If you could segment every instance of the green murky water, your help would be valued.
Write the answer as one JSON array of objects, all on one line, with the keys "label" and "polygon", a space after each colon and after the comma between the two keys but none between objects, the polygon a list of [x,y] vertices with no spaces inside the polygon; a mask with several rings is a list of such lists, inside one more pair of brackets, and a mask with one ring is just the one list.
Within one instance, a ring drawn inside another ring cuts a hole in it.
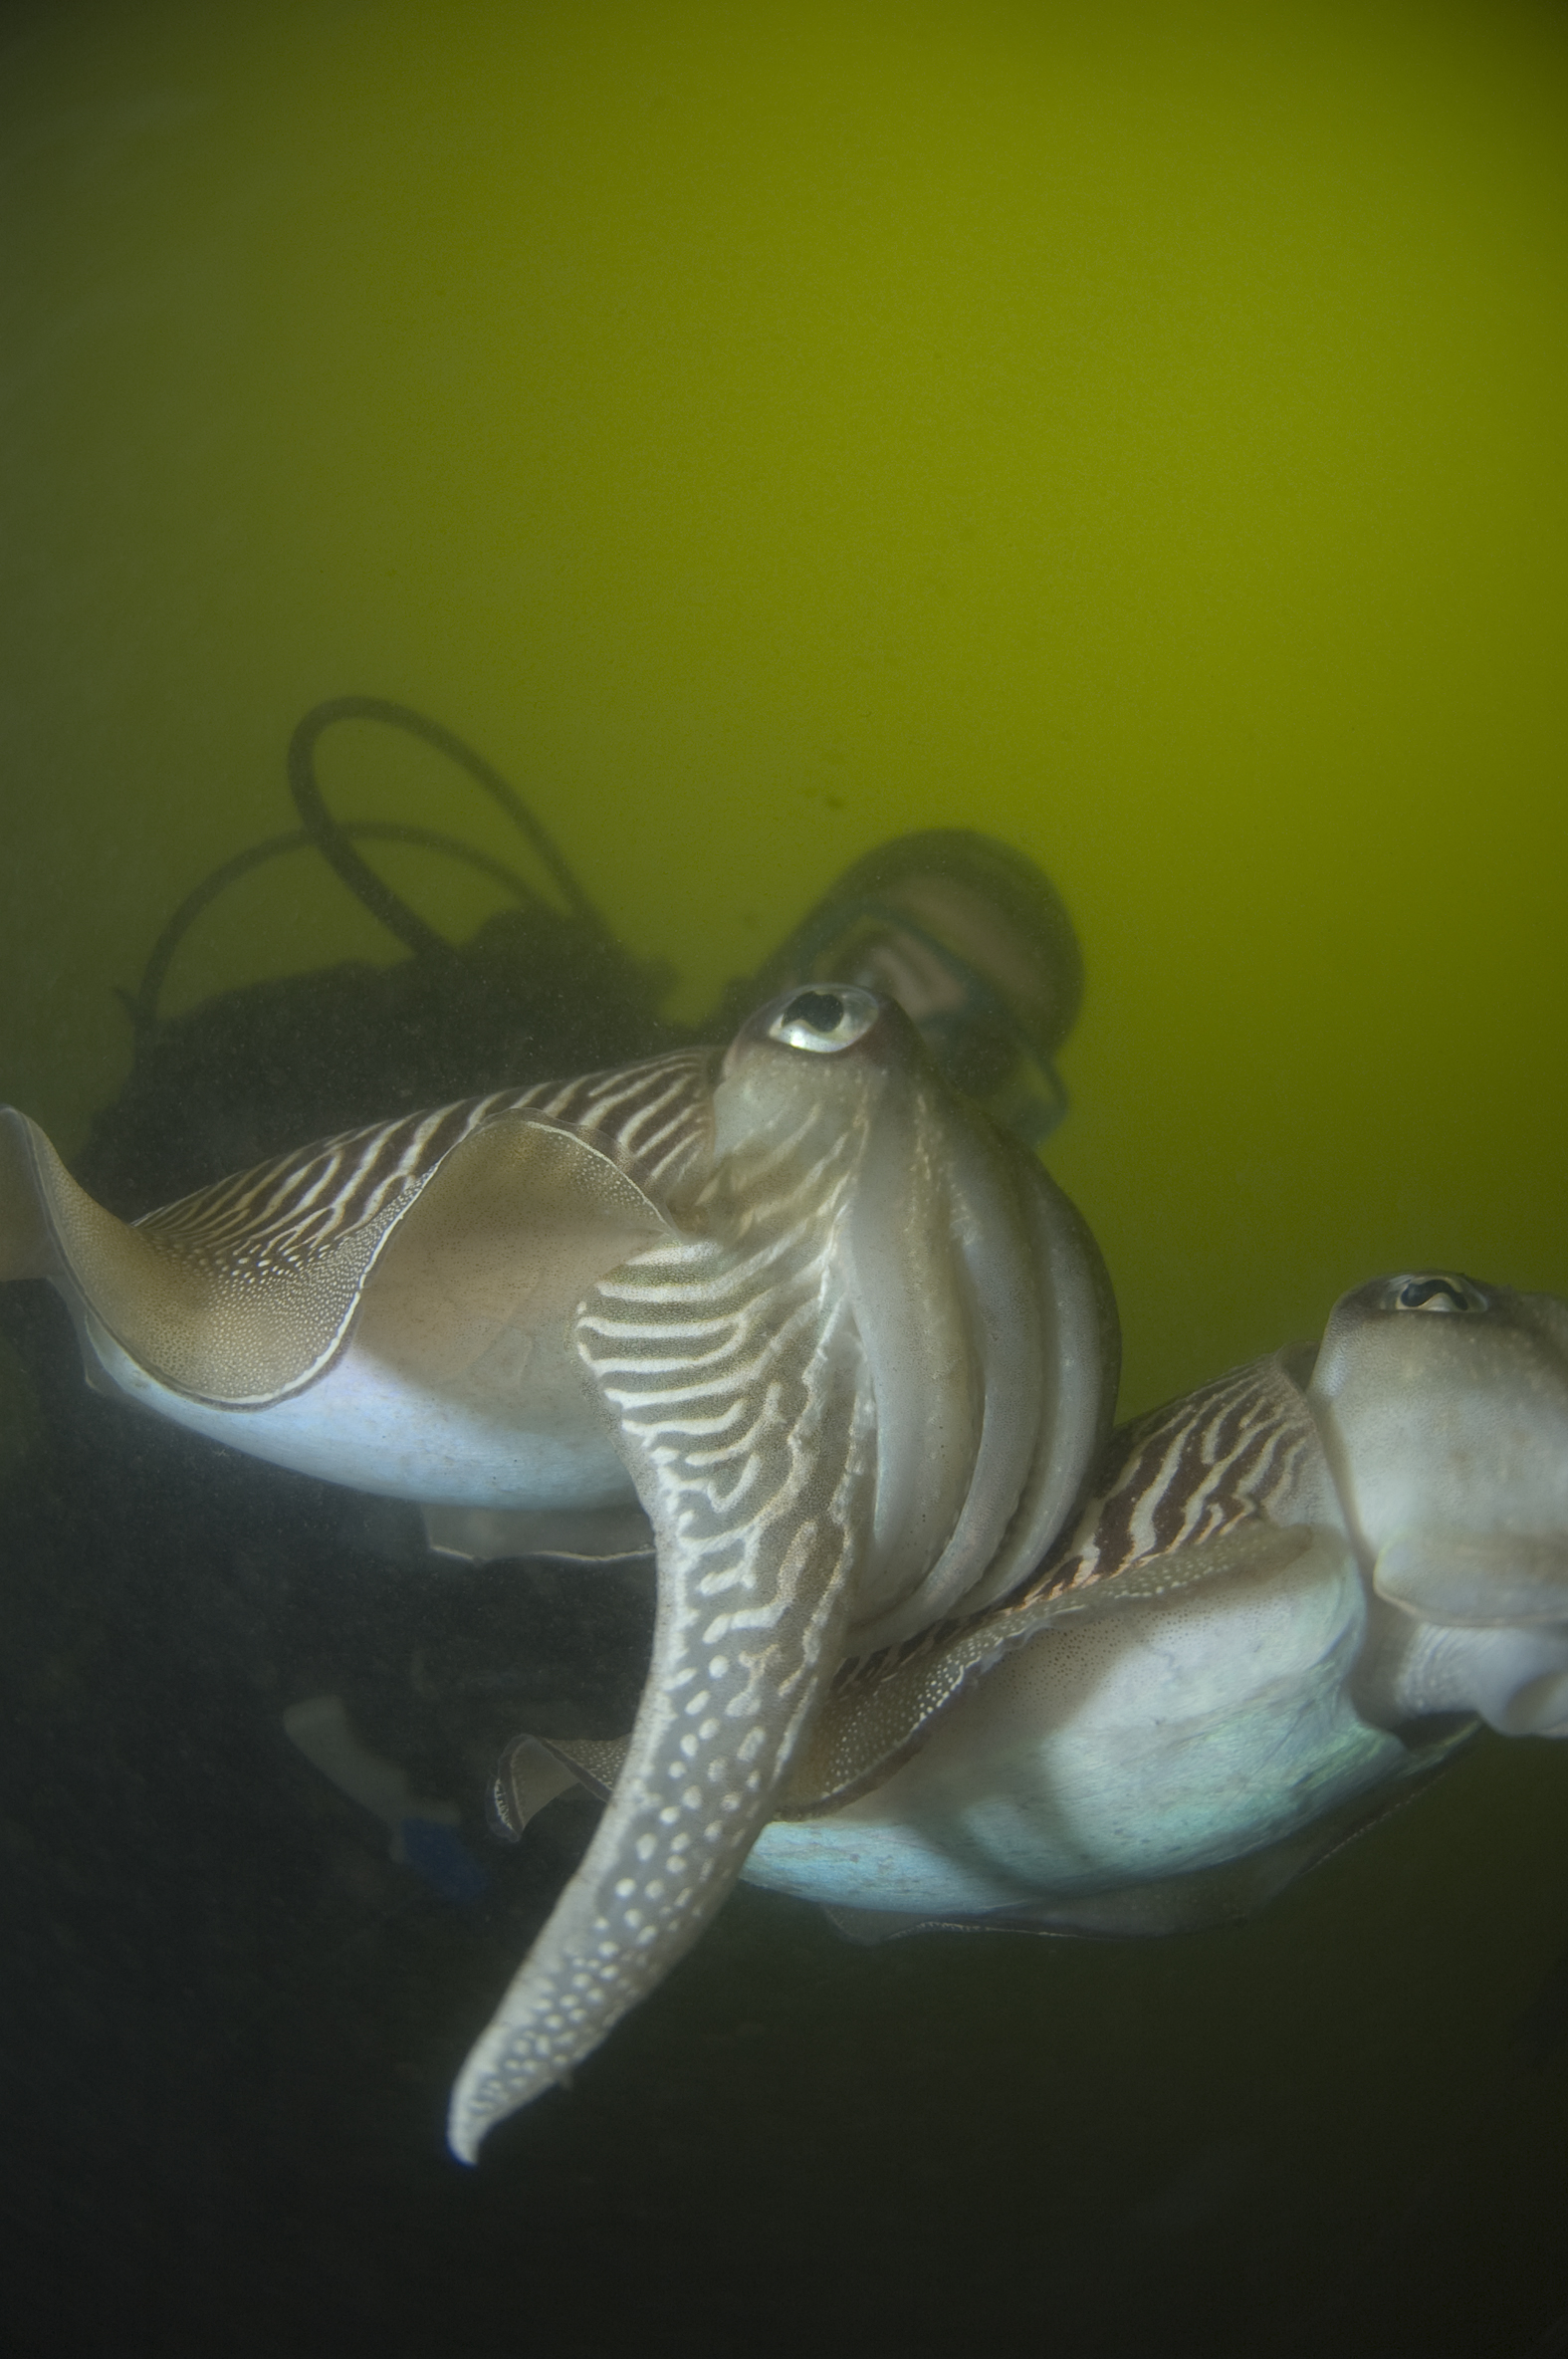
[{"label": "green murky water", "polygon": [[[289,824],[282,747],[307,705],[351,689],[404,698],[461,730],[527,792],[628,943],[677,970],[671,1008],[695,1016],[868,844],[921,826],[975,825],[1015,840],[1058,880],[1085,940],[1090,996],[1063,1062],[1075,1107],[1049,1158],[1101,1237],[1121,1296],[1131,1408],[1320,1324],[1338,1292],[1381,1269],[1433,1261],[1568,1294],[1563,638],[1568,34],[1558,10],[1522,5],[147,5],[0,14],[5,545],[0,1087],[74,1149],[129,1061],[118,1005],[168,908],[216,861]],[[86,2242],[127,2202],[140,2142],[164,2151],[157,2231],[112,2248],[58,2347],[222,2318],[235,2349],[325,2349],[353,2316],[488,2353],[541,2321],[597,2351],[652,2317],[706,2350],[1016,2334],[1071,2351],[1158,2347],[1180,2330],[1345,2350],[1524,2353],[1563,2301],[1564,2049],[1509,2032],[1568,1934],[1568,1761],[1500,1743],[1250,1930],[1149,1952],[955,1941],[844,1953],[803,1913],[753,1894],[566,2101],[501,2140],[476,2189],[438,2160],[437,2103],[503,1954],[417,1910],[288,1951],[221,1813],[187,1838],[227,1896],[181,1901],[169,1800],[201,1777],[213,1697],[266,1625],[267,1579],[227,1584],[223,1619],[172,1571],[161,1608],[192,1649],[151,1758],[134,1755],[112,1624],[70,1627],[73,1562],[57,1561],[58,1645],[27,1623],[23,1718],[48,1795],[97,1748],[112,1903],[24,1809],[7,1816],[19,2061],[39,2102],[35,2176]],[[324,870],[296,859],[248,879],[189,938],[168,1000],[392,946]],[[339,813],[441,826],[510,858],[504,824],[419,748],[345,728],[323,762]],[[389,850],[385,871],[453,936],[497,905],[464,872]],[[122,2005],[85,1970],[70,2013],[51,2012],[52,1957],[85,1957],[142,1898]],[[199,2130],[180,2091],[196,2067],[158,2007],[218,1986]],[[34,1415],[9,1360],[0,1371],[0,1480]],[[184,1500],[191,1566],[233,1527],[201,1522],[199,1470]],[[245,1962],[263,1952],[284,1996],[261,2002]]]}]

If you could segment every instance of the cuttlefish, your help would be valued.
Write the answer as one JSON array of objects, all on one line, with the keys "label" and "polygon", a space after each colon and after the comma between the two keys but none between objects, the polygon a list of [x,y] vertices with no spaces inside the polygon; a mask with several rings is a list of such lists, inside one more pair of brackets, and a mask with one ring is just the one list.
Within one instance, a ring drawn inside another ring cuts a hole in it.
[{"label": "cuttlefish", "polygon": [[[931,1925],[984,1924],[1097,1934],[1165,1932],[1242,1916],[1408,1794],[1482,1722],[1507,1735],[1568,1736],[1568,1303],[1445,1273],[1405,1273],[1358,1288],[1335,1306],[1319,1349],[1299,1345],[1245,1366],[1117,1431],[1073,1525],[1016,1592],[844,1667],[792,1760],[775,1815],[742,1871],[747,1880],[822,1903],[855,1939],[878,1940]],[[496,1801],[514,1830],[572,1773],[592,1790],[614,1785],[618,1749],[524,1742],[505,1761]]]},{"label": "cuttlefish", "polygon": [[681,1053],[611,1073],[488,1097],[326,1141],[124,1226],[84,1195],[39,1130],[18,1112],[0,1114],[0,1278],[49,1277],[69,1301],[94,1383],[230,1446],[337,1483],[446,1509],[539,1518],[547,1545],[613,1553],[639,1524],[657,1552],[657,1612],[651,1671],[608,1807],[587,1853],[458,2079],[449,2138],[467,2161],[490,2126],[568,2073],[692,1943],[741,1870],[838,1666],[1014,1589],[1066,1522],[1106,1431],[1117,1335],[1108,1286],[1087,1229],[1037,1164],[946,1084],[901,1009],[867,990],[815,985],[771,1004],[745,1025],[727,1052]]}]

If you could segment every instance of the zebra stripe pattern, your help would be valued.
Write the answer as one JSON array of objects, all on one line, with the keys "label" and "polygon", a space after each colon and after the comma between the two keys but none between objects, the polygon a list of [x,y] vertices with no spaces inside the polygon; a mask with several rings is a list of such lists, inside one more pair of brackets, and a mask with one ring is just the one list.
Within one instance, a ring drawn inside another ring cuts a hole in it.
[{"label": "zebra stripe pattern", "polygon": [[1112,1439],[1116,1455],[1109,1475],[1092,1492],[1070,1533],[1024,1594],[1030,1599],[1105,1579],[1153,1557],[1221,1536],[1244,1522],[1268,1518],[1293,1490],[1317,1441],[1309,1412],[1270,1360],[1236,1369],[1198,1391],[1130,1423]]},{"label": "zebra stripe pattern", "polygon": [[709,1809],[719,1809],[698,1847],[716,1845],[697,1871],[704,1881],[730,1847],[731,1824],[777,1777],[789,1755],[842,1609],[837,1580],[851,1553],[854,1520],[872,1513],[876,1459],[873,1404],[857,1383],[859,1359],[835,1274],[836,1226],[855,1171],[856,1141],[842,1131],[822,1142],[820,1126],[809,1120],[790,1136],[711,1181],[702,1204],[725,1240],[653,1245],[594,1288],[576,1321],[577,1347],[649,1480],[638,1484],[659,1533],[661,1570],[684,1588],[690,1609],[667,1643],[678,1659],[660,1667],[665,1692],[683,1694],[693,1733],[664,1767],[672,1791],[657,1798],[689,1818],[693,1757],[703,1753]]},{"label": "zebra stripe pattern", "polygon": [[[575,1324],[579,1351],[635,1453],[648,1465],[658,1492],[660,1516],[680,1549],[708,1564],[699,1584],[702,1595],[756,1594],[763,1564],[789,1555],[822,1491],[821,1387],[841,1357],[842,1309],[832,1278],[836,1222],[853,1173],[854,1141],[840,1132],[818,1155],[801,1158],[810,1123],[764,1157],[752,1159],[744,1178],[745,1210],[718,1223],[728,1242],[693,1241],[652,1246],[593,1289]],[[769,1627],[785,1608],[782,1597],[734,1609],[735,1626]],[[710,1184],[697,1206],[699,1217],[737,1189],[733,1170]],[[790,1175],[784,1187],[768,1195],[758,1186],[775,1170]],[[815,1345],[802,1350],[798,1338],[814,1331]]]},{"label": "zebra stripe pattern", "polygon": [[144,1217],[136,1226],[167,1241],[185,1262],[244,1285],[308,1266],[349,1232],[377,1219],[389,1206],[409,1204],[453,1148],[487,1122],[512,1115],[572,1132],[599,1151],[650,1196],[667,1197],[700,1161],[708,1144],[713,1051],[684,1051],[634,1066],[475,1098],[330,1138],[208,1187]]},{"label": "zebra stripe pattern", "polygon": [[716,1176],[699,1201],[719,1235],[651,1246],[592,1288],[575,1322],[578,1350],[615,1412],[659,1540],[660,1610],[648,1686],[610,1807],[579,1871],[462,2076],[454,2099],[453,2146],[469,2156],[487,2124],[568,2070],[691,1943],[722,1901],[766,1813],[841,1635],[853,1567],[874,1516],[876,1451],[872,1406],[861,1394],[849,1311],[833,1276],[834,1224],[855,1173],[855,1142],[841,1131],[816,1153],[822,1127],[809,1122],[776,1150],[747,1159],[740,1204],[733,1167]]},{"label": "zebra stripe pattern", "polygon": [[837,1675],[835,1691],[872,1685],[905,1666],[983,1630],[997,1642],[975,1661],[992,1660],[1009,1643],[1009,1625],[1026,1635],[1041,1604],[1066,1592],[1093,1586],[1181,1548],[1220,1538],[1244,1524],[1266,1522],[1284,1507],[1320,1445],[1306,1403],[1273,1358],[1247,1364],[1116,1430],[1078,1518],[1022,1586],[984,1612],[934,1625],[900,1647],[845,1663]]}]

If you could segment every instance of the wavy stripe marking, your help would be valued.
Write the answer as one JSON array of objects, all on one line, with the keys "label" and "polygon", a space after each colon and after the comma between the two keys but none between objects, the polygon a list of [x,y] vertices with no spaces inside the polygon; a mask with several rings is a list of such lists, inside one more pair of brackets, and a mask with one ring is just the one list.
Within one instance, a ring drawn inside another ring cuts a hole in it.
[{"label": "wavy stripe marking", "polygon": [[642,1064],[510,1092],[495,1092],[313,1143],[251,1171],[230,1177],[147,1215],[135,1226],[170,1243],[182,1259],[245,1285],[308,1266],[350,1231],[375,1219],[397,1198],[413,1199],[452,1149],[488,1121],[521,1114],[581,1136],[647,1193],[658,1196],[680,1183],[707,1147],[713,1052],[683,1051]]}]

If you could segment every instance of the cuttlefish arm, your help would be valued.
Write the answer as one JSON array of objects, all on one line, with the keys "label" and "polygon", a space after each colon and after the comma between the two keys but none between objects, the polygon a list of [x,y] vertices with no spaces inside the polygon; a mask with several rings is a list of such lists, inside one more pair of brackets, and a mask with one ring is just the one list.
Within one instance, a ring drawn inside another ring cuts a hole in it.
[{"label": "cuttlefish arm", "polygon": [[[1037,1552],[1066,1516],[1102,1430],[1114,1363],[1105,1346],[1104,1286],[1066,1213],[1058,1222],[988,1125],[942,1083],[901,1011],[863,991],[821,987],[764,1009],[736,1040],[715,1094],[715,1165],[679,1240],[651,1246],[591,1288],[576,1317],[576,1339],[656,1534],[658,1605],[651,1671],[610,1801],[586,1856],[458,2079],[448,2127],[453,2151],[471,2161],[488,2129],[570,2071],[694,1941],[730,1888],[777,1801],[803,1733],[857,1632],[890,1629],[982,1584],[995,1561]],[[1042,1229],[1062,1240],[1057,1264],[1041,1248]]]},{"label": "cuttlefish arm", "polygon": [[819,1256],[774,1256],[760,1297],[755,1254],[727,1255],[697,1246],[640,1257],[595,1293],[581,1324],[610,1398],[622,1408],[624,1445],[655,1530],[659,1599],[648,1683],[610,1806],[571,1883],[457,2082],[449,2121],[452,2150],[471,2162],[487,2129],[568,2072],[691,1945],[727,1894],[777,1791],[802,1725],[836,1660],[874,1518],[876,1455],[856,1339],[845,1313],[818,1315]]}]

